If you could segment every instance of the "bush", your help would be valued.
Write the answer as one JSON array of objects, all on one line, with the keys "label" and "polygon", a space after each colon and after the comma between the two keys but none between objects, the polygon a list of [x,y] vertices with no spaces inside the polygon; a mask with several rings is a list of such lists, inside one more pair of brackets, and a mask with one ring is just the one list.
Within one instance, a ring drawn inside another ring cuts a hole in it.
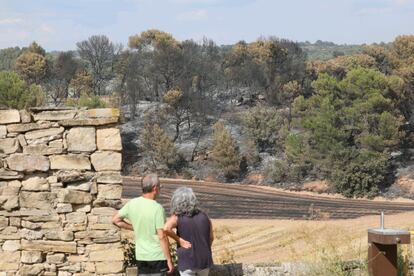
[{"label": "bush", "polygon": [[71,98],[67,99],[66,104],[68,106],[80,107],[95,108],[103,108],[107,107],[105,102],[101,100],[99,96],[92,95],[82,94],[80,98],[79,99]]},{"label": "bush", "polygon": [[250,136],[255,142],[258,148],[261,152],[268,149],[272,149],[279,144],[283,143],[283,128],[285,125],[285,120],[283,116],[279,114],[275,108],[259,106],[256,106],[248,111],[244,114],[243,119],[243,124],[247,132]]},{"label": "bush", "polygon": [[379,192],[381,185],[385,184],[388,173],[389,175],[390,169],[389,160],[385,155],[376,153],[369,152],[362,154],[355,159],[348,162],[341,167],[338,167],[333,173],[332,178],[336,191],[347,197],[363,197],[367,196],[369,198],[375,197]]},{"label": "bush", "polygon": [[287,161],[283,160],[275,160],[274,164],[269,173],[269,178],[275,183],[298,183],[302,181],[306,170],[305,168],[296,164],[289,164]]},{"label": "bush", "polygon": [[25,81],[20,78],[18,74],[8,71],[0,71],[0,106],[13,109],[22,109],[42,104],[44,97],[42,92],[39,86],[33,85],[29,87]]},{"label": "bush", "polygon": [[140,136],[143,154],[149,158],[149,165],[152,169],[156,170],[167,169],[171,170],[176,168],[177,161],[182,159],[178,159],[177,150],[173,142],[167,135],[163,129],[157,124],[153,124],[146,122]]},{"label": "bush", "polygon": [[229,179],[235,178],[239,176],[240,170],[240,158],[238,149],[236,145],[236,142],[222,122],[218,122],[213,126],[214,130],[213,136],[214,134],[213,146],[211,156],[215,163],[217,169],[223,172],[225,177]]}]

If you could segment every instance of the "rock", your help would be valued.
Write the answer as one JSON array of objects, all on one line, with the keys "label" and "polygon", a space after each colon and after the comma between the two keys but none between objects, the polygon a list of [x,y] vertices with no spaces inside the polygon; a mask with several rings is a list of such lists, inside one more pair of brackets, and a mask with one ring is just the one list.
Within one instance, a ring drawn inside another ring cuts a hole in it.
[{"label": "rock", "polygon": [[32,264],[30,265],[24,265],[19,269],[20,275],[29,276],[36,276],[41,275],[41,274],[44,269],[44,265],[42,264]]},{"label": "rock", "polygon": [[[0,195],[3,196],[17,196],[19,192],[20,188],[20,186],[17,186],[17,183],[21,183],[19,181],[15,180],[16,181],[9,182],[8,186],[1,187],[0,190]],[[11,183],[13,184],[10,184]]]},{"label": "rock", "polygon": [[12,263],[14,262],[19,263],[20,261],[20,252],[18,251],[11,252],[9,251],[3,251],[5,252],[0,252],[0,263]]},{"label": "rock", "polygon": [[122,182],[122,177],[119,171],[115,171],[115,172],[100,172],[97,178],[97,183],[101,183],[116,184],[121,184]]},{"label": "rock", "polygon": [[20,115],[21,121],[23,123],[30,123],[31,121],[31,114],[26,110],[21,110],[19,111]]},{"label": "rock", "polygon": [[0,240],[20,240],[20,234],[18,231],[17,227],[9,226],[8,226],[0,232]]},{"label": "rock", "polygon": [[10,211],[19,207],[19,200],[18,196],[11,196],[13,197],[8,197],[6,202],[4,203],[3,203],[1,207],[5,210],[6,210]]},{"label": "rock", "polygon": [[23,147],[23,153],[29,154],[46,155],[60,154],[64,151],[63,150],[62,148],[50,147],[44,144],[33,144],[25,147]]},{"label": "rock", "polygon": [[17,141],[18,140],[21,147],[27,146],[27,142],[23,134],[19,134],[17,137]]},{"label": "rock", "polygon": [[121,272],[123,271],[123,263],[122,261],[120,262],[99,262],[95,263],[96,268],[96,272],[99,274],[122,273]]},{"label": "rock", "polygon": [[0,230],[1,230],[8,226],[9,220],[8,218],[4,217],[0,217]]},{"label": "rock", "polygon": [[120,111],[119,109],[111,108],[99,108],[95,109],[91,109],[79,111],[78,116],[78,118],[116,118],[120,116]]},{"label": "rock", "polygon": [[14,218],[10,218],[10,226],[14,226],[20,228],[21,226],[21,220],[20,218],[16,218],[12,217]]},{"label": "rock", "polygon": [[[28,221],[35,222],[56,222],[60,220],[59,216],[56,214],[51,214],[47,215],[35,216],[30,216],[26,218]],[[45,223],[41,225],[41,228],[45,228],[47,224],[48,223]],[[58,224],[53,224],[55,225],[51,228],[55,228],[59,226]]]},{"label": "rock", "polygon": [[116,208],[106,207],[100,207],[96,208],[93,208],[92,213],[94,215],[106,215],[113,216],[117,211],[117,209]]},{"label": "rock", "polygon": [[7,125],[7,128],[8,132],[22,133],[34,130],[45,129],[52,127],[52,123],[48,122],[43,122],[41,123],[31,123],[17,124],[13,124]]},{"label": "rock", "polygon": [[37,240],[42,239],[43,235],[43,233],[39,231],[37,231],[26,229],[22,229],[21,231],[20,229],[20,234],[21,238],[28,240]]},{"label": "rock", "polygon": [[51,128],[45,129],[35,130],[28,132],[25,133],[25,138],[28,140],[32,140],[41,138],[46,137],[55,137],[60,135],[63,133],[64,129],[63,127],[58,127],[60,128]]},{"label": "rock", "polygon": [[88,204],[84,204],[86,205],[78,205],[74,206],[74,211],[79,212],[89,213],[91,210],[91,206]]},{"label": "rock", "polygon": [[[0,271],[0,275],[2,276],[17,275],[14,273],[6,274],[5,270],[6,271],[13,271],[18,269],[19,267],[19,263],[11,263],[0,261]],[[1,274],[1,273],[5,273],[3,274]]]},{"label": "rock", "polygon": [[7,132],[7,127],[4,125],[0,125],[0,138],[6,138]]},{"label": "rock", "polygon": [[36,176],[22,181],[22,190],[29,191],[49,191],[50,187],[50,185],[45,177],[41,177]]},{"label": "rock", "polygon": [[11,272],[7,273],[6,271],[11,270],[16,270],[19,268],[20,258],[20,252],[18,251],[13,252],[3,251],[5,252],[0,252],[0,275],[3,276],[7,276],[16,275],[16,273]]},{"label": "rock", "polygon": [[85,213],[79,212],[72,212],[74,213],[70,213],[66,214],[66,222],[69,223],[73,223],[77,224],[86,223],[87,221],[87,217]]},{"label": "rock", "polygon": [[45,232],[45,238],[49,240],[58,240],[67,241],[71,241],[74,239],[74,235],[73,232],[69,231],[65,231],[57,230],[55,231],[49,231]]},{"label": "rock", "polygon": [[21,248],[20,240],[5,240],[2,247],[3,251],[5,251],[14,252],[20,250]]},{"label": "rock", "polygon": [[56,176],[58,181],[65,183],[68,183],[78,181],[90,181],[95,175],[94,173],[90,172],[82,172],[74,170],[69,171],[67,170],[61,170],[55,173]]},{"label": "rock", "polygon": [[96,196],[100,199],[121,199],[122,191],[122,186],[120,185],[113,185],[105,184],[101,184],[99,185],[98,186],[98,196]]},{"label": "rock", "polygon": [[115,128],[106,128],[104,129],[99,129],[96,131],[97,145],[98,150],[120,151],[122,150],[122,145],[120,133],[119,129]]},{"label": "rock", "polygon": [[72,205],[71,204],[63,203],[58,203],[56,208],[56,212],[59,213],[69,213],[73,211]]},{"label": "rock", "polygon": [[76,242],[53,241],[36,240],[32,241],[22,240],[21,247],[23,250],[34,251],[56,252],[69,253],[75,253],[77,252],[76,247]]},{"label": "rock", "polygon": [[43,262],[43,256],[42,252],[36,251],[22,251],[21,262],[26,264],[30,264],[39,263]]},{"label": "rock", "polygon": [[65,120],[59,121],[59,124],[66,127],[77,126],[98,126],[116,124],[118,121],[118,117],[114,118],[109,118],[89,119],[81,119]]},{"label": "rock", "polygon": [[120,170],[121,170],[121,166],[122,158],[121,153],[115,152],[101,151],[103,152],[96,152],[91,155],[91,161],[93,166],[96,171]]},{"label": "rock", "polygon": [[124,259],[124,254],[122,248],[117,248],[119,249],[110,249],[98,251],[94,251],[90,252],[89,257],[89,261],[97,262],[102,261],[102,262],[111,261],[123,261]]},{"label": "rock", "polygon": [[3,138],[5,139],[0,139],[0,153],[9,154],[17,152],[19,149],[19,144],[16,138]]},{"label": "rock", "polygon": [[81,204],[86,204],[91,202],[92,201],[92,197],[89,193],[80,191],[63,189],[65,190],[61,190],[58,194],[59,201],[62,203]]},{"label": "rock", "polygon": [[119,237],[119,231],[115,230],[90,230],[86,231],[80,231],[75,233],[75,238],[78,239],[93,238],[91,239],[106,238],[115,237]]},{"label": "rock", "polygon": [[95,128],[91,127],[75,127],[70,129],[66,137],[67,143],[68,151],[73,152],[92,152],[96,150],[96,133]]},{"label": "rock", "polygon": [[35,121],[41,121],[39,120],[46,121],[57,121],[64,120],[73,119],[77,113],[77,111],[73,110],[56,110],[54,111],[43,111],[33,115]]},{"label": "rock", "polygon": [[39,155],[31,154],[26,154],[17,153],[10,155],[6,160],[9,168],[16,171],[23,172],[44,171],[48,171],[50,166],[49,165],[49,160],[47,157]]},{"label": "rock", "polygon": [[47,180],[50,184],[57,183],[58,182],[57,177],[58,176],[49,176],[47,179]]},{"label": "rock", "polygon": [[93,206],[96,207],[109,207],[114,208],[119,210],[123,205],[122,201],[120,200],[109,200],[101,199],[97,199],[93,202]]},{"label": "rock", "polygon": [[19,197],[20,207],[23,208],[33,208],[43,210],[47,210],[52,208],[53,206],[53,202],[56,198],[56,194],[55,193],[45,192],[21,192]]},{"label": "rock", "polygon": [[6,124],[15,123],[19,123],[20,121],[20,114],[18,110],[0,110],[0,124]]},{"label": "rock", "polygon": [[59,170],[63,169],[68,170],[91,170],[91,164],[88,157],[84,155],[80,154],[69,154],[67,155],[57,155],[51,156],[49,157],[51,166],[51,169],[55,169]]},{"label": "rock", "polygon": [[50,213],[49,211],[41,210],[21,210],[17,211],[9,212],[0,211],[0,216],[11,217],[21,217],[38,216],[45,216],[50,215]]},{"label": "rock", "polygon": [[34,223],[29,221],[23,220],[22,219],[21,226],[24,228],[31,229],[33,230],[40,229],[42,225],[42,223]]},{"label": "rock", "polygon": [[60,264],[65,262],[65,254],[58,253],[60,254],[55,254],[47,255],[46,257],[46,261],[47,263],[56,264]]},{"label": "rock", "polygon": [[66,188],[72,190],[86,191],[89,192],[91,188],[92,183],[90,182],[86,182],[84,183],[80,183],[68,184]]},{"label": "rock", "polygon": [[61,139],[57,139],[59,140],[54,140],[49,142],[48,146],[54,148],[64,149],[63,148],[63,140]]},{"label": "rock", "polygon": [[10,180],[21,179],[25,176],[23,174],[13,171],[7,170],[3,168],[0,168],[0,180]]}]

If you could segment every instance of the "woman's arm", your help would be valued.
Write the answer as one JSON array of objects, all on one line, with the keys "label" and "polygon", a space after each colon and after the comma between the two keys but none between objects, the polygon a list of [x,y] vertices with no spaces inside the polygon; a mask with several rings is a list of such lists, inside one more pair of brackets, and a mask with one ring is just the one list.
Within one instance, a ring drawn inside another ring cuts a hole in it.
[{"label": "woman's arm", "polygon": [[210,229],[210,247],[212,246],[214,239],[214,235],[213,226],[210,218],[209,217]]},{"label": "woman's arm", "polygon": [[178,218],[176,215],[172,215],[167,221],[165,224],[164,229],[164,230],[168,236],[175,240],[181,247],[186,248],[186,249],[191,248],[191,243],[179,237],[173,230],[173,229],[177,227],[177,224]]}]

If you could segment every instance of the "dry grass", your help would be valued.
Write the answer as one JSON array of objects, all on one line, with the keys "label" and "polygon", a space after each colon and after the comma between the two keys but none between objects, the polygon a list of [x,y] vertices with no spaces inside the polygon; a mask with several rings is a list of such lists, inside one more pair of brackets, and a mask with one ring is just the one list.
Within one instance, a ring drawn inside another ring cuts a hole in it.
[{"label": "dry grass", "polygon": [[[226,254],[235,253],[232,257],[235,262],[248,263],[298,262],[304,262],[315,263],[321,261],[330,261],[325,258],[345,260],[365,259],[367,255],[367,229],[379,227],[379,216],[368,216],[356,219],[346,220],[311,221],[276,220],[225,220],[219,219],[213,220],[216,237],[213,247],[213,254],[216,261],[220,263],[222,259],[227,259]],[[387,228],[394,228],[414,230],[414,212],[391,215],[386,215],[385,224]]]}]

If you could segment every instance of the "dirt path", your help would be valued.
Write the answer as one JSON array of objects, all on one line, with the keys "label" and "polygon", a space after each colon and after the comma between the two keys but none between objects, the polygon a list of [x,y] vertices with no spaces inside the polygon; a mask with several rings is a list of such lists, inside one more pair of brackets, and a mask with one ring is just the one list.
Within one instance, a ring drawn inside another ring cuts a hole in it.
[{"label": "dirt path", "polygon": [[[159,201],[169,212],[169,202],[172,192],[177,188],[184,185],[193,188],[198,198],[202,209],[206,210],[210,216],[215,219],[328,219],[350,219],[370,215],[379,214],[380,210],[384,210],[385,214],[393,214],[403,212],[414,211],[414,203],[406,202],[382,201],[358,200],[335,198],[305,194],[287,192],[269,188],[263,189],[259,187],[245,185],[195,181],[185,181],[170,179],[162,179],[163,188]],[[130,198],[140,195],[139,179],[130,177],[124,177],[123,198]]]}]

